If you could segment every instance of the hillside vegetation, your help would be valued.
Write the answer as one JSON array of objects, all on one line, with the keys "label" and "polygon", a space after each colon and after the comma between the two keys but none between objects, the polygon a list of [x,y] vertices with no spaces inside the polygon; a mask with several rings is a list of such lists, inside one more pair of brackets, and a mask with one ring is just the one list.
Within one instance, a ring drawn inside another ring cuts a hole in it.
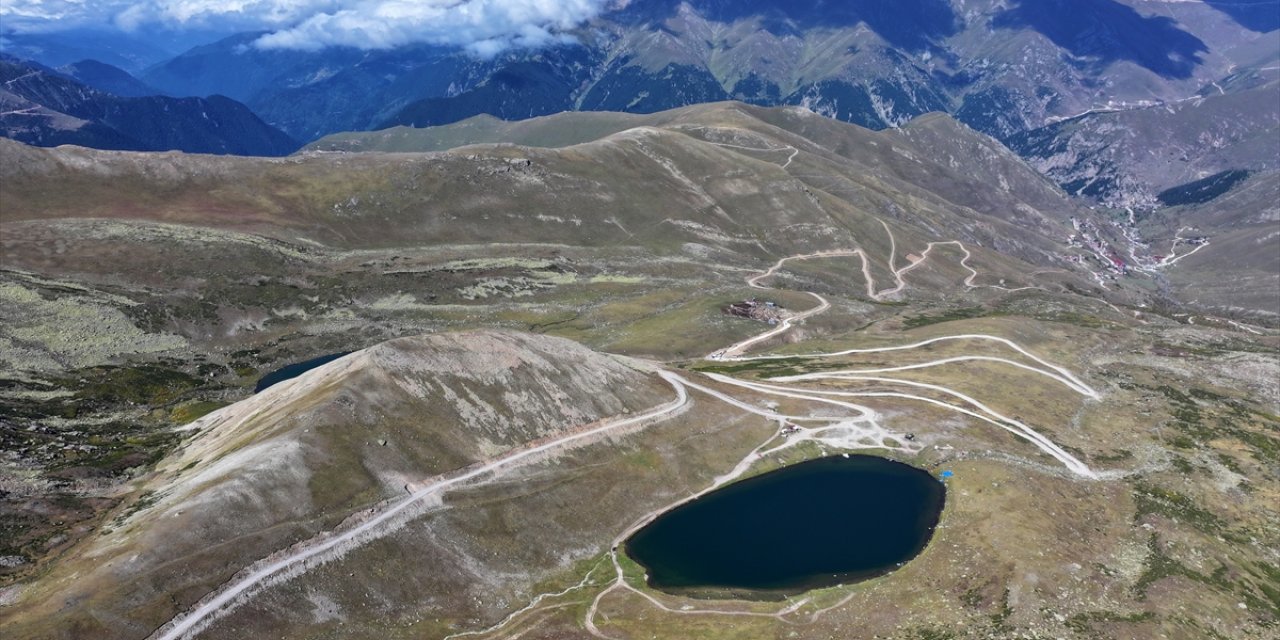
[{"label": "hillside vegetation", "polygon": [[[716,102],[652,115],[569,114],[513,124],[481,118],[438,129],[349,136],[289,158],[256,158],[39,148],[0,139],[0,532],[0,636],[47,638],[503,638],[826,638],[856,630],[893,639],[1002,637],[1269,638],[1280,621],[1275,564],[1280,345],[1274,297],[1276,173],[1259,171],[1213,199],[1139,215],[1082,206],[996,141],[938,113],[879,133],[804,110]],[[676,596],[651,589],[619,544],[647,518],[723,483],[804,460],[853,451],[884,455],[949,477],[947,504],[934,539],[920,556],[885,576],[780,602]],[[258,379],[284,366],[339,352],[349,354],[253,395]]]}]

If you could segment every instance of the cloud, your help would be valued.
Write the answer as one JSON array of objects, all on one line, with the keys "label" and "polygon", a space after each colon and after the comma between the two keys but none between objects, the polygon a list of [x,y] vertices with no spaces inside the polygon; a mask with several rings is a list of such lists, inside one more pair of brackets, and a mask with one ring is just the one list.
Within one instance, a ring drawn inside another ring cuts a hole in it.
[{"label": "cloud", "polygon": [[6,0],[0,4],[0,17],[17,31],[46,31],[78,27],[113,25],[124,32],[156,27],[174,30],[215,29],[226,31],[271,31],[254,44],[262,48],[315,50],[330,46],[348,46],[366,49],[385,49],[413,43],[424,43],[463,46],[477,55],[490,56],[511,47],[535,47],[572,40],[566,33],[607,9],[612,0],[126,0]]},{"label": "cloud", "polygon": [[213,27],[222,28],[269,29],[286,27],[318,12],[337,9],[341,3],[331,0],[145,0],[141,2],[123,4],[121,9],[114,14],[113,23],[122,28],[128,30],[150,25],[160,25],[172,28],[194,27],[198,28]]},{"label": "cloud", "polygon": [[259,39],[256,44],[263,48],[314,49],[335,45],[374,49],[384,49],[417,42],[465,46],[480,55],[491,55],[506,48],[540,46],[565,39],[564,32],[597,15],[606,4],[605,0],[422,0],[367,0],[335,11],[318,13],[289,28],[277,31]]},{"label": "cloud", "polygon": [[177,29],[203,28],[248,29],[284,28],[319,12],[340,9],[342,0],[17,0],[6,0],[0,4],[0,17],[5,18],[6,26],[19,30],[51,31],[87,27],[116,27],[126,31],[144,26]]}]

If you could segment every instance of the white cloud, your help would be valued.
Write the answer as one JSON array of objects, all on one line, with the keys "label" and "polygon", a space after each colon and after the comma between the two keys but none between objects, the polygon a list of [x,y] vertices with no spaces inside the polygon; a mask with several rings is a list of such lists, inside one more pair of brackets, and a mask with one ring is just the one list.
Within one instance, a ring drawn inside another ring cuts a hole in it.
[{"label": "white cloud", "polygon": [[510,46],[539,46],[562,38],[559,34],[599,14],[606,0],[470,0],[459,2],[452,0],[365,0],[332,12],[317,13],[294,26],[265,36],[257,41],[257,46],[265,48],[314,49],[332,45],[340,45],[364,48],[389,48],[415,42],[467,46],[480,55],[490,55]]},{"label": "white cloud", "polygon": [[63,28],[113,25],[127,32],[148,27],[175,29],[267,30],[273,32],[256,41],[258,47],[312,50],[337,45],[379,50],[418,42],[466,47],[478,55],[489,56],[511,47],[534,47],[568,40],[565,32],[602,12],[611,2],[607,0],[140,0],[5,0],[0,3],[0,15],[9,26],[18,30],[55,30]]},{"label": "white cloud", "polygon": [[189,28],[215,26],[254,28],[282,28],[318,12],[337,9],[340,3],[336,0],[142,0],[137,2],[125,0],[6,0],[0,4],[0,15],[17,24],[7,26],[47,30],[76,27],[106,27],[112,25],[129,29],[145,25],[178,28]]}]

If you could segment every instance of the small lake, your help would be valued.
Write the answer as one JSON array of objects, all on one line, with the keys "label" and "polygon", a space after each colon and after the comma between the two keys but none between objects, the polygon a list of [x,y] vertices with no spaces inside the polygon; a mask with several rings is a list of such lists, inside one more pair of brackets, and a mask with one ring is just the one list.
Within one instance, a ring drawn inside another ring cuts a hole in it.
[{"label": "small lake", "polygon": [[934,532],[945,501],[945,485],[927,472],[905,464],[873,456],[855,455],[813,460],[736,482],[661,515],[626,541],[626,554],[646,568],[650,585],[661,590],[690,595],[774,599],[812,589],[848,583],[890,572],[922,551]]},{"label": "small lake", "polygon": [[255,387],[254,393],[258,393],[274,385],[296,377],[310,370],[331,362],[353,352],[341,352],[318,357],[286,366],[267,374],[260,379]]}]

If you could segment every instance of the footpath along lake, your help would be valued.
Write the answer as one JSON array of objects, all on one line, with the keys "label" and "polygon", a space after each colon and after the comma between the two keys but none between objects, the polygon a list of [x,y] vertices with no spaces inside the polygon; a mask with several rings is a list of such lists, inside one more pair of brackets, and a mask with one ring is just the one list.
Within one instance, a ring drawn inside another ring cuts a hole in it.
[{"label": "footpath along lake", "polygon": [[853,455],[812,460],[736,482],[661,515],[626,541],[626,554],[646,568],[649,584],[658,589],[690,595],[725,596],[774,599],[812,589],[857,581],[890,572],[922,551],[932,535],[945,503],[945,485],[927,472],[905,464],[873,456]]}]

